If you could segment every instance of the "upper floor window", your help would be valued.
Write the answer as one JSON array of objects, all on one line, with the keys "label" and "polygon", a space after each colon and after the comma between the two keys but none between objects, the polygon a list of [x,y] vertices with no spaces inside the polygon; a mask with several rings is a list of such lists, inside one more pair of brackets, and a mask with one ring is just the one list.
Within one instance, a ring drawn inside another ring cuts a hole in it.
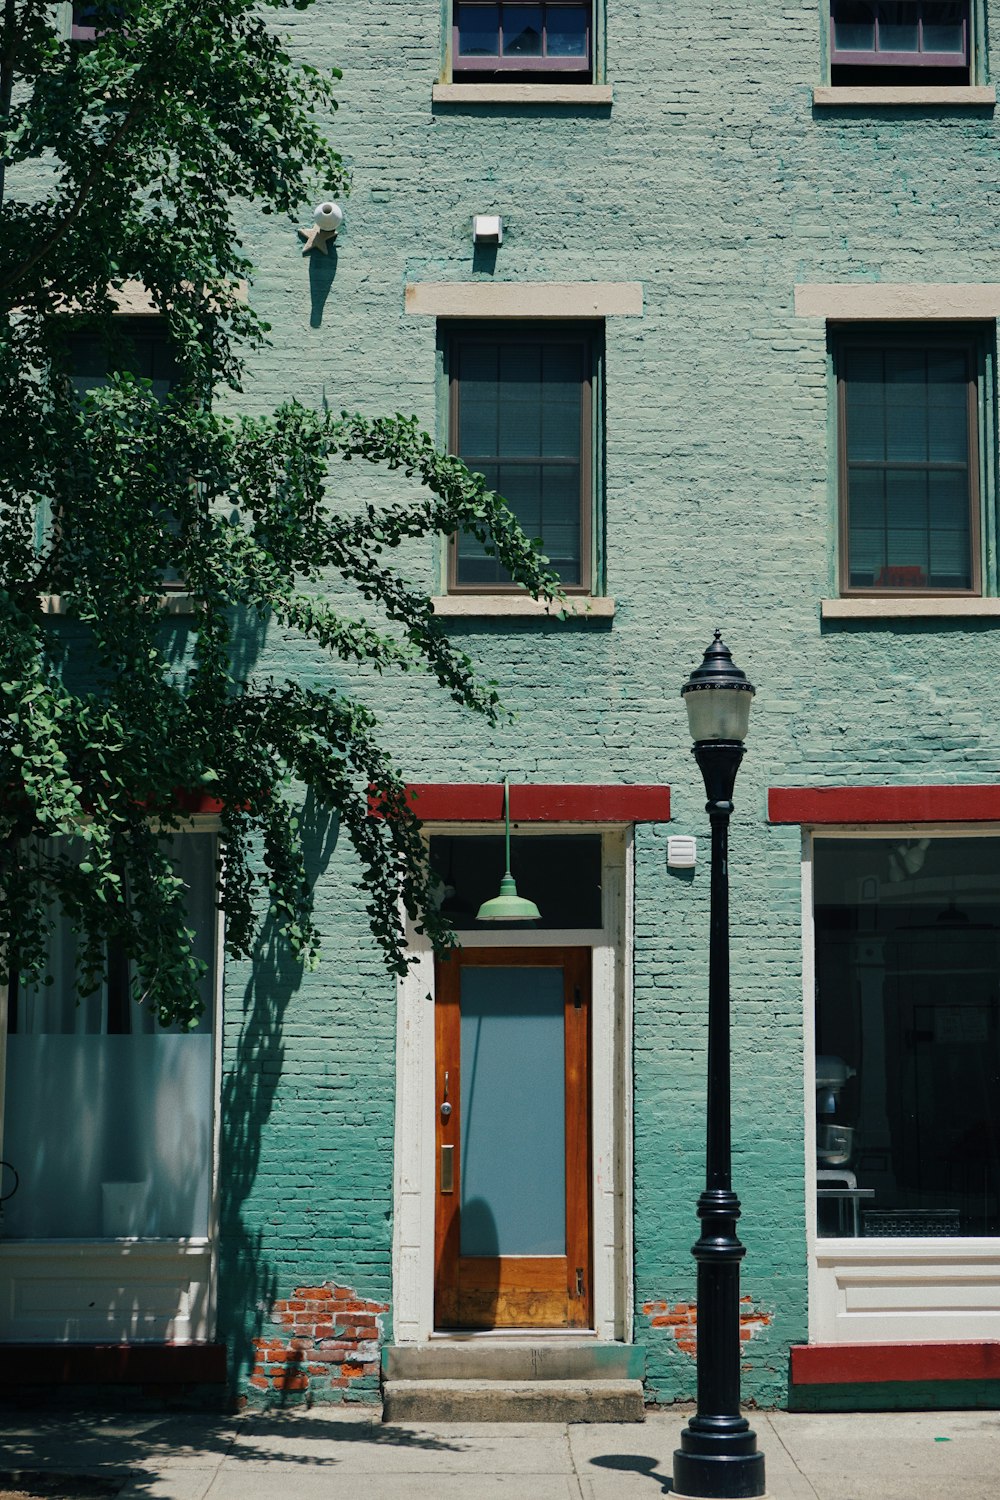
[{"label": "upper floor window", "polygon": [[536,80],[552,74],[568,81],[589,81],[592,69],[592,3],[588,0],[544,0],[540,3],[527,4],[510,0],[453,0],[452,70],[455,77],[488,79],[499,75],[524,75]]},{"label": "upper floor window", "polygon": [[935,333],[903,330],[886,333],[841,335],[837,346],[840,470],[842,592],[971,594],[980,593],[980,531],[978,471],[978,388],[981,353],[976,335],[961,331]]},{"label": "upper floor window", "polygon": [[[159,402],[165,402],[172,388],[180,382],[181,374],[167,323],[159,317],[115,317],[110,337],[81,326],[66,332],[67,376],[70,385],[81,398],[105,385],[114,374],[128,374],[148,382],[150,393]],[[165,592],[184,589],[184,580],[173,563],[166,563],[161,574],[161,585]],[[39,541],[42,546],[56,528],[55,519],[46,505],[38,515]],[[171,520],[166,522],[173,531],[176,524]]]},{"label": "upper floor window", "polygon": [[113,27],[119,26],[124,18],[124,6],[115,0],[73,0],[70,27],[70,36],[73,41],[93,41]]},{"label": "upper floor window", "polygon": [[[539,541],[566,589],[589,592],[592,580],[593,410],[592,392],[597,343],[596,331],[583,325],[517,324],[498,329],[494,326],[458,328],[449,340],[450,448],[507,501],[527,535]],[[452,540],[448,587],[458,591],[499,592],[517,589],[504,568],[471,535],[461,534]]]},{"label": "upper floor window", "polygon": [[166,323],[157,318],[115,318],[115,338],[111,345],[97,334],[81,330],[69,334],[70,376],[73,385],[82,395],[105,384],[113,373],[128,373],[149,381],[155,397],[162,402],[180,376]]},{"label": "upper floor window", "polygon": [[972,54],[970,0],[831,0],[831,33],[830,42],[831,82],[835,84],[958,85],[969,84]]}]

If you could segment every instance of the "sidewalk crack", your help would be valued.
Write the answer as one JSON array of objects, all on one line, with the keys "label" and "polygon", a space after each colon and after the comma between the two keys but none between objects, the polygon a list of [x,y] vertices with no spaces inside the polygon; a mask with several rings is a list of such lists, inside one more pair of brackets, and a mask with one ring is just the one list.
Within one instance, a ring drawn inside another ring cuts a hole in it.
[{"label": "sidewalk crack", "polygon": [[766,1414],[761,1413],[770,1432],[784,1451],[796,1472],[808,1488],[809,1494],[816,1500],[820,1500],[819,1493],[812,1484],[811,1481],[801,1468],[792,1452],[777,1429]]},{"label": "sidewalk crack", "polygon": [[585,1500],[582,1484],[582,1478],[577,1468],[573,1447],[570,1436],[570,1429],[569,1424],[565,1424],[564,1433],[567,1451],[569,1458],[571,1477],[575,1482],[575,1488],[576,1500]]}]

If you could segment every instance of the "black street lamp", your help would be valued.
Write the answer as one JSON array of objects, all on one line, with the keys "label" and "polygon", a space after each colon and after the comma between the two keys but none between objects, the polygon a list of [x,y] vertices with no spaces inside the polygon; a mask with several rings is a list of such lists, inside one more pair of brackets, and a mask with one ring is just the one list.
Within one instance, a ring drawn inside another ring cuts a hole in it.
[{"label": "black street lamp", "polygon": [[693,753],[704,777],[711,828],[711,872],[706,1185],[696,1207],[702,1230],[692,1250],[697,1263],[697,1411],[681,1434],[681,1447],[674,1452],[673,1494],[699,1500],[737,1500],[765,1495],[764,1455],[757,1451],[756,1436],[740,1409],[740,1374],[739,1267],[746,1250],[735,1233],[741,1206],[731,1184],[730,1013],[728,881],[728,830],[735,780],[744,752],[753,688],[716,630],[702,662],[682,688],[694,742]]}]

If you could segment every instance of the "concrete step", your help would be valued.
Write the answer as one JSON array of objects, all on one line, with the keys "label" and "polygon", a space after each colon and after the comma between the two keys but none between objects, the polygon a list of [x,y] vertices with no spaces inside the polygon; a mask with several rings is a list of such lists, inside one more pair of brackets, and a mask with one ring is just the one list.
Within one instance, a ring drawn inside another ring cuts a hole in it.
[{"label": "concrete step", "polygon": [[644,1350],[639,1346],[588,1339],[437,1340],[421,1346],[390,1346],[383,1349],[383,1370],[386,1380],[483,1381],[566,1381],[641,1380],[644,1374]]},{"label": "concrete step", "polygon": [[596,1422],[640,1422],[644,1420],[643,1385],[638,1379],[600,1379],[596,1380],[547,1378],[531,1380],[471,1379],[389,1379],[384,1386],[383,1420],[387,1422],[554,1422],[573,1423]]}]

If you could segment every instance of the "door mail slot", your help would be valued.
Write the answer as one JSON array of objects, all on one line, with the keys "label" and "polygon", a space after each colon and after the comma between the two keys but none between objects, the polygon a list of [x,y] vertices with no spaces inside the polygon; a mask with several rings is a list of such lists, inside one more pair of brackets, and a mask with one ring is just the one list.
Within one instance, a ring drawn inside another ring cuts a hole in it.
[{"label": "door mail slot", "polygon": [[454,1145],[442,1145],[441,1150],[440,1175],[440,1192],[451,1194],[454,1190]]}]

